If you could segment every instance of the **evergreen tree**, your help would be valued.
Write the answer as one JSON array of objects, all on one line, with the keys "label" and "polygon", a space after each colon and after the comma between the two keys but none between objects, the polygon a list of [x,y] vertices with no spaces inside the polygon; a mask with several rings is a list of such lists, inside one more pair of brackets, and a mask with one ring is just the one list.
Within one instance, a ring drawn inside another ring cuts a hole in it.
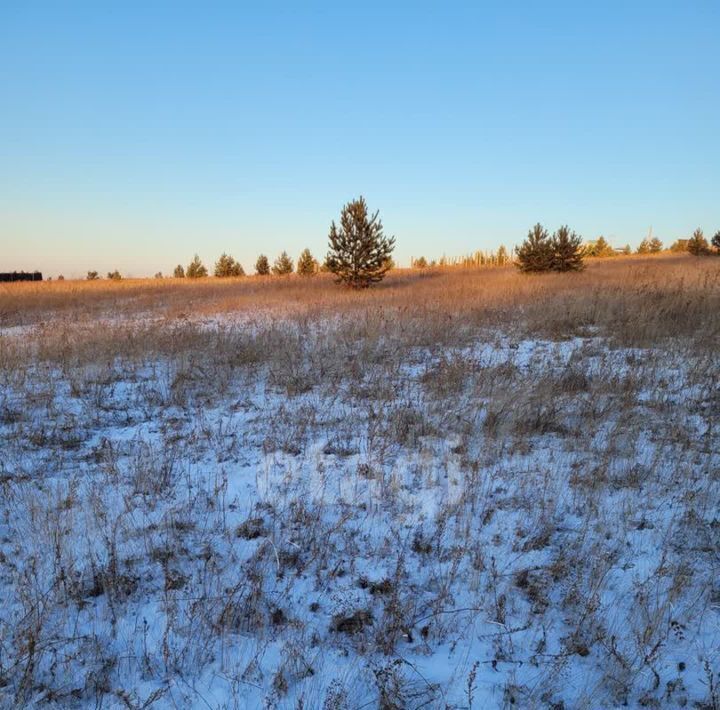
[{"label": "evergreen tree", "polygon": [[591,257],[607,257],[614,256],[615,252],[602,235],[595,242],[588,244],[585,250],[585,255]]},{"label": "evergreen tree", "polygon": [[270,267],[268,259],[266,255],[260,254],[256,262],[255,269],[257,275],[262,276],[266,276],[270,274]]},{"label": "evergreen tree", "polygon": [[162,273],[162,272],[159,271],[155,273],[154,278],[157,279],[163,279],[164,277]]},{"label": "evergreen tree", "polygon": [[696,256],[707,254],[709,251],[709,245],[703,234],[703,230],[698,228],[694,232],[692,236],[688,241],[687,246],[687,250],[692,254]]},{"label": "evergreen tree", "polygon": [[421,256],[413,261],[413,265],[412,263],[413,268],[422,269],[428,268],[427,267],[427,261],[425,257]]},{"label": "evergreen tree", "polygon": [[87,274],[86,279],[90,281],[99,279],[99,275],[97,271],[88,271]]},{"label": "evergreen tree", "polygon": [[293,260],[288,255],[286,251],[283,251],[273,264],[272,271],[276,275],[291,275],[294,269]]},{"label": "evergreen tree", "polygon": [[205,267],[197,254],[196,253],[192,261],[188,266],[186,270],[186,274],[187,278],[200,278],[208,276],[207,268]]},{"label": "evergreen tree", "polygon": [[177,265],[174,270],[173,275],[176,278],[184,278],[185,276],[185,271],[182,265]]},{"label": "evergreen tree", "polygon": [[649,249],[650,253],[660,253],[663,248],[663,243],[659,238],[655,237],[649,242]]},{"label": "evergreen tree", "polygon": [[623,249],[623,254],[628,255],[632,254],[632,250],[629,244],[626,244],[624,248]]},{"label": "evergreen tree", "polygon": [[574,232],[571,232],[567,226],[561,226],[554,234],[551,242],[553,254],[552,265],[553,270],[560,272],[579,271],[584,268],[583,259],[582,238]]},{"label": "evergreen tree", "polygon": [[646,238],[644,238],[638,247],[637,252],[639,254],[647,254],[651,252],[650,241]]},{"label": "evergreen tree", "polygon": [[378,216],[379,212],[369,215],[365,199],[361,196],[356,200],[350,201],[342,208],[339,228],[332,221],[329,236],[329,250],[326,260],[327,267],[336,276],[336,282],[342,282],[354,288],[367,288],[373,283],[379,282],[392,267],[391,255],[395,244],[395,237],[385,237],[382,223]]},{"label": "evergreen tree", "polygon": [[65,279],[64,275],[60,274],[57,278],[58,281],[64,281]]},{"label": "evergreen tree", "polygon": [[297,274],[304,276],[311,276],[316,274],[318,264],[307,247],[301,253],[297,263]]},{"label": "evergreen tree", "polygon": [[231,256],[223,253],[215,264],[214,275],[219,278],[236,277],[244,276],[245,273],[241,265]]},{"label": "evergreen tree", "polygon": [[112,272],[108,272],[106,277],[110,280],[119,280],[123,279],[120,273],[117,269]]},{"label": "evergreen tree", "polygon": [[670,247],[670,251],[675,253],[686,252],[688,251],[688,247],[689,239],[677,239]]},{"label": "evergreen tree", "polygon": [[519,269],[524,272],[539,272],[551,270],[553,263],[553,250],[548,233],[538,222],[529,232],[527,238],[517,250],[517,260],[516,264]]},{"label": "evergreen tree", "polygon": [[720,230],[718,230],[712,238],[711,243],[714,248],[719,252],[720,252]]}]

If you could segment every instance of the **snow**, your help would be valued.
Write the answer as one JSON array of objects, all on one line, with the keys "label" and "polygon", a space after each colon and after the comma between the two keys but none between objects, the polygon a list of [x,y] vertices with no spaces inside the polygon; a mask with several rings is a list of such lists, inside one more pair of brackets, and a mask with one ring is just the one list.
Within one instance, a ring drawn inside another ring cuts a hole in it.
[{"label": "snow", "polygon": [[[22,371],[5,370],[0,389],[0,506],[0,700],[3,705],[91,707],[104,695],[107,706],[200,707],[375,707],[388,695],[404,707],[545,707],[693,706],[710,698],[709,678],[720,671],[720,454],[712,436],[717,392],[695,381],[694,360],[676,346],[651,351],[618,347],[596,334],[557,342],[494,332],[442,352],[413,346],[389,368],[381,359],[330,385],[308,375],[318,361],[292,362],[292,378],[279,362],[222,369],[207,352],[71,364],[35,361]],[[206,334],[239,338],[269,327],[263,320],[214,317],[186,324],[158,322],[155,327],[196,327]],[[433,377],[451,360],[463,369],[457,391],[432,395]],[[569,369],[587,378],[545,398],[542,382],[559,382]],[[334,629],[335,621],[368,612],[353,634]],[[319,341],[332,335],[335,324],[327,321],[309,335]],[[34,330],[6,332],[2,337],[31,336]]]}]

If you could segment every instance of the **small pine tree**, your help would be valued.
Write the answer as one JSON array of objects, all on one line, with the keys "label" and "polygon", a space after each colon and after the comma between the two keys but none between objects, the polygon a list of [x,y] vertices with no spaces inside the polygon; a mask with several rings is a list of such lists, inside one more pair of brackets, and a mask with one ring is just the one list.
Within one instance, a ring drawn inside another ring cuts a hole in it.
[{"label": "small pine tree", "polygon": [[186,270],[186,274],[187,278],[202,278],[208,275],[207,269],[202,262],[197,254],[195,254],[194,258],[188,266]]},{"label": "small pine tree", "polygon": [[627,243],[623,249],[623,254],[626,255],[630,255],[632,254],[632,250],[630,245],[628,244]]},{"label": "small pine tree", "polygon": [[527,238],[517,250],[517,260],[516,264],[519,269],[524,272],[541,272],[551,270],[553,263],[553,250],[548,233],[538,222],[528,233]]},{"label": "small pine tree", "polygon": [[303,276],[312,276],[316,274],[317,270],[317,263],[308,248],[305,248],[299,256],[297,263],[297,274]]},{"label": "small pine tree", "polygon": [[554,234],[551,242],[553,254],[552,265],[553,270],[560,272],[579,271],[584,268],[583,259],[582,238],[574,232],[571,232],[567,226],[561,226]]},{"label": "small pine tree", "polygon": [[112,272],[108,272],[106,277],[110,280],[114,280],[118,281],[122,279],[120,272],[117,269]]},{"label": "small pine tree", "polygon": [[412,264],[413,268],[422,269],[426,269],[428,265],[425,257],[421,256],[420,258],[414,259]]},{"label": "small pine tree", "polygon": [[371,284],[381,281],[392,266],[391,256],[395,243],[395,237],[385,237],[378,210],[370,216],[365,199],[361,196],[357,199],[349,202],[342,208],[339,228],[332,221],[329,236],[329,250],[326,260],[327,267],[335,275],[337,283],[343,283],[354,288],[368,288]]},{"label": "small pine tree", "polygon": [[177,265],[174,270],[173,274],[174,278],[185,278],[185,271],[183,266],[181,265]]},{"label": "small pine tree", "polygon": [[688,241],[690,240],[684,239],[677,239],[670,247],[670,251],[675,253],[688,252]]},{"label": "small pine tree", "polygon": [[244,270],[240,263],[235,260],[232,256],[223,253],[215,264],[214,275],[219,278],[238,277],[245,275]]},{"label": "small pine tree", "polygon": [[663,243],[659,238],[655,237],[649,241],[649,249],[650,253],[660,253],[663,248]]},{"label": "small pine tree", "polygon": [[272,268],[272,272],[276,275],[282,276],[283,275],[288,275],[293,273],[294,267],[293,260],[288,255],[286,251],[283,251],[275,261]]},{"label": "small pine tree", "polygon": [[97,271],[88,271],[87,274],[86,279],[90,281],[99,279],[99,275]]},{"label": "small pine tree", "polygon": [[270,267],[268,259],[266,255],[262,254],[258,256],[255,266],[255,270],[257,275],[262,276],[266,276],[270,274]]},{"label": "small pine tree", "polygon": [[703,230],[698,228],[694,232],[692,236],[688,241],[687,246],[687,251],[688,251],[695,256],[700,256],[709,253],[709,245],[703,234]]},{"label": "small pine tree", "polygon": [[164,277],[162,273],[162,272],[159,271],[155,273],[154,278],[157,279],[163,279]]},{"label": "small pine tree", "polygon": [[585,255],[589,257],[598,257],[602,258],[616,255],[613,249],[603,236],[601,236],[594,242],[592,242],[585,247]]},{"label": "small pine tree", "polygon": [[637,254],[647,254],[651,252],[650,241],[646,238],[641,241],[641,242],[637,249]]},{"label": "small pine tree", "polygon": [[712,238],[711,241],[712,246],[719,252],[720,252],[720,230],[718,230]]},{"label": "small pine tree", "polygon": [[64,281],[65,279],[64,275],[60,274],[57,278],[58,281]]}]

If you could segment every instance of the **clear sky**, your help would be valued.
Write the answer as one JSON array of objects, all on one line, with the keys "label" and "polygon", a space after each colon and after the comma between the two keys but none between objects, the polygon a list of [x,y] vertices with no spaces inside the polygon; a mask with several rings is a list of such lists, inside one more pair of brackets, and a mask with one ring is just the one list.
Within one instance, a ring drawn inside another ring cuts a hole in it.
[{"label": "clear sky", "polygon": [[614,245],[637,244],[650,228],[667,243],[701,225],[708,234],[720,228],[720,1],[714,0],[595,2],[297,2],[46,2],[3,0],[0,4],[0,270],[38,268],[49,274],[80,275],[90,268],[142,275],[187,263],[196,250],[209,266],[223,250],[235,255],[249,272],[259,251],[273,257],[284,248],[294,257],[307,245],[318,256],[325,255],[329,225],[345,202],[362,193],[397,240],[397,261],[406,264],[411,255],[453,255],[518,243],[536,220],[553,229],[566,222],[589,240],[603,233]]}]

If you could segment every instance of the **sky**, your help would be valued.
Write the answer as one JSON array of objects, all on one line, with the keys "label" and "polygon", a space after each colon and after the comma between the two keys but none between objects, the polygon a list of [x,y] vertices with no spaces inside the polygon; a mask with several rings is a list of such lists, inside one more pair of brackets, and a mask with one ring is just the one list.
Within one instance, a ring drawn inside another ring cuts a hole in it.
[{"label": "sky", "polygon": [[453,256],[518,244],[538,220],[551,230],[566,222],[587,240],[603,235],[616,246],[637,245],[650,229],[668,244],[699,226],[709,235],[720,229],[720,4],[715,0],[595,2],[294,2],[48,2],[1,0],[0,5],[0,270],[39,269],[48,274],[80,275],[91,269],[141,276],[187,264],[196,251],[209,266],[225,250],[251,271],[259,252],[273,257],[285,249],[295,258],[305,246],[318,256],[326,254],[328,229],[344,203],[362,194],[396,240],[396,262],[406,265],[411,256]]}]

